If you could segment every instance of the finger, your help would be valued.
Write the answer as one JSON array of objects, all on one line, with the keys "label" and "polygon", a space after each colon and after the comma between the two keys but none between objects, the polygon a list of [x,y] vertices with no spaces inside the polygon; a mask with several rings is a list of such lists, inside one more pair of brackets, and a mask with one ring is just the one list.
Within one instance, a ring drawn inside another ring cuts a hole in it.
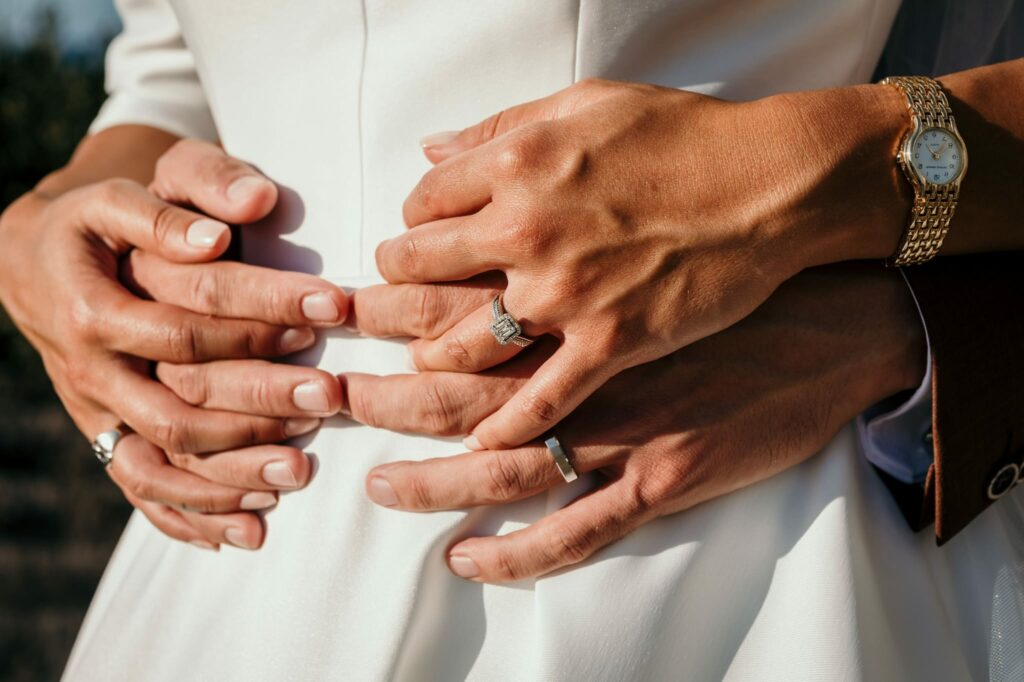
[{"label": "finger", "polygon": [[168,460],[178,468],[192,473],[206,480],[232,487],[258,491],[293,490],[304,487],[311,477],[312,467],[309,457],[297,448],[278,445],[264,445],[204,455],[182,454],[167,454]]},{"label": "finger", "polygon": [[205,536],[186,521],[180,513],[162,504],[143,500],[125,491],[126,499],[146,516],[155,527],[170,538],[189,543],[199,548],[216,551],[219,549],[218,545],[207,540]]},{"label": "finger", "polygon": [[161,450],[137,434],[131,434],[121,439],[108,469],[109,475],[123,490],[140,499],[167,505],[183,510],[191,510],[209,513],[264,509],[277,505],[276,493],[265,491],[252,491],[218,484],[172,466],[168,461]]},{"label": "finger", "polygon": [[258,513],[205,514],[185,511],[181,515],[212,544],[226,544],[242,549],[255,550],[261,548],[266,536],[266,529],[264,521]]},{"label": "finger", "polygon": [[151,360],[185,363],[231,358],[271,357],[287,355],[309,347],[316,342],[315,333],[308,327],[284,327],[253,320],[214,318],[167,304],[140,300],[120,287],[101,285],[90,292],[91,331],[102,346],[110,350]]},{"label": "finger", "polygon": [[449,436],[466,434],[486,416],[494,412],[524,382],[525,378],[509,375],[480,375],[428,372],[430,373],[383,376],[353,373],[344,375],[347,410],[352,419],[361,423],[394,431]]},{"label": "finger", "polygon": [[494,322],[493,299],[472,312],[437,339],[419,339],[411,341],[408,346],[411,359],[415,367],[420,370],[460,372],[478,372],[502,363],[516,356],[523,348],[511,342],[503,345],[497,340],[491,328]]},{"label": "finger", "polygon": [[278,195],[277,186],[249,165],[227,155],[221,147],[201,140],[184,139],[172,146],[157,162],[150,190],[157,196],[171,203],[193,205],[212,217],[235,224],[245,224],[255,222],[267,216],[277,203]]},{"label": "finger", "polygon": [[365,335],[380,338],[395,337],[437,338],[473,310],[490,301],[504,286],[504,277],[491,273],[462,282],[425,285],[417,284],[377,285],[358,290],[352,294],[350,312],[346,324]]},{"label": "finger", "polygon": [[529,441],[548,431],[618,372],[620,368],[616,362],[595,366],[586,349],[573,340],[567,339],[555,354],[495,413],[483,421],[464,442],[467,448],[474,450],[508,449]]},{"label": "finger", "polygon": [[202,408],[276,417],[330,416],[336,413],[342,404],[341,388],[337,377],[319,369],[271,363],[257,360],[228,360],[197,364],[181,364],[159,363],[156,367],[156,377],[180,398],[191,405]]},{"label": "finger", "polygon": [[413,227],[443,218],[468,215],[475,213],[487,205],[492,199],[494,173],[491,172],[493,163],[491,151],[476,149],[454,158],[450,158],[440,163],[423,175],[403,203],[403,219],[408,227]]},{"label": "finger", "polygon": [[348,297],[340,288],[328,282],[307,274],[281,271],[233,262],[185,265],[174,263],[149,252],[135,250],[122,263],[121,280],[136,294],[202,314],[230,318],[257,320],[277,325],[333,326],[344,321],[348,307]]},{"label": "finger", "polygon": [[456,575],[479,582],[501,583],[536,577],[584,561],[599,549],[621,538],[654,516],[651,510],[627,489],[624,478],[620,478],[578,498],[562,509],[523,529],[501,536],[469,538],[455,544],[448,552],[448,566]]},{"label": "finger", "polygon": [[[366,490],[371,500],[383,506],[410,511],[439,511],[505,503],[529,497],[564,482],[546,447],[531,446],[512,450],[472,452],[467,454],[416,461],[393,462],[375,468],[367,475]],[[580,474],[586,470],[574,458],[574,466]]]},{"label": "finger", "polygon": [[429,135],[420,141],[426,157],[433,163],[439,163],[446,159],[482,145],[523,125],[540,121],[550,121],[570,115],[586,103],[595,101],[605,86],[600,80],[592,79],[579,83],[546,97],[520,104],[499,112],[466,129]]},{"label": "finger", "polygon": [[212,260],[224,253],[231,239],[228,224],[164,202],[136,183],[122,178],[89,185],[65,194],[74,207],[73,213],[76,226],[102,238],[107,247],[119,255],[126,253],[133,247],[154,252],[172,261],[190,263]]},{"label": "finger", "polygon": [[488,207],[473,216],[462,218],[451,218],[423,225],[377,245],[376,260],[379,272],[390,283],[425,283],[463,280],[487,271],[500,270],[507,262],[496,245],[488,244],[487,227],[491,212]]},{"label": "finger", "polygon": [[277,443],[312,431],[319,427],[321,420],[313,417],[279,419],[192,407],[180,399],[165,386],[133,371],[115,373],[109,380],[107,401],[113,412],[118,415],[135,431],[164,451],[178,453],[198,453],[217,452],[264,444]]}]

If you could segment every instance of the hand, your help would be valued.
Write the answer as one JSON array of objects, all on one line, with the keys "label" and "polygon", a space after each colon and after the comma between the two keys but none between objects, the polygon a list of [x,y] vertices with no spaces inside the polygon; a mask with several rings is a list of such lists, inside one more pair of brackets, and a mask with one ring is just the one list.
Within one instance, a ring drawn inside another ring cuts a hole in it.
[{"label": "hand", "polygon": [[[5,246],[0,267],[0,294],[13,320],[41,353],[56,390],[80,429],[90,438],[123,420],[139,434],[123,438],[108,472],[133,504],[170,536],[213,546],[223,541],[251,548],[261,544],[264,532],[258,516],[246,511],[274,505],[277,490],[302,487],[312,469],[304,453],[293,447],[267,445],[313,429],[341,403],[337,378],[314,369],[265,366],[240,378],[234,370],[232,394],[214,381],[222,367],[190,364],[214,358],[283,356],[314,343],[311,326],[333,326],[344,320],[348,301],[341,290],[314,277],[210,261],[223,254],[231,238],[226,224],[210,218],[247,223],[265,216],[276,202],[276,187],[258,173],[212,146],[186,140],[161,157],[151,191],[124,179],[97,183],[57,195],[31,193],[9,208],[1,220]],[[286,384],[306,405],[283,404],[278,395]],[[151,361],[162,361],[155,371],[172,389],[151,378]],[[205,215],[174,206],[171,201],[198,207]],[[118,282],[119,262],[131,289]]]},{"label": "hand", "polygon": [[[843,259],[888,256],[895,250],[905,214],[892,149],[906,114],[897,94],[876,88],[793,95],[737,104],[678,90],[589,80],[544,99],[513,108],[460,133],[452,142],[426,148],[436,166],[424,176],[403,206],[409,232],[381,244],[377,252],[378,270],[392,284],[460,280],[488,271],[502,270],[509,280],[503,303],[529,336],[552,334],[562,342],[558,350],[505,405],[483,421],[465,442],[471,449],[511,447],[543,433],[572,411],[583,399],[624,369],[653,360],[737,322],[757,307],[779,284],[809,266]],[[441,348],[467,348],[447,368],[474,372],[501,362],[517,349],[499,346],[490,335],[491,311],[485,303],[438,341],[418,348],[416,357],[442,355]],[[852,110],[885,123],[868,128],[855,125],[841,112]],[[752,157],[747,150],[753,146],[765,151]]]},{"label": "hand", "polygon": [[[625,371],[597,391],[555,429],[579,473],[599,471],[604,482],[561,509],[525,529],[502,536],[462,538],[447,550],[450,567],[458,575],[482,582],[501,582],[538,576],[581,561],[642,524],[759,481],[803,461],[821,449],[853,417],[881,399],[919,384],[926,360],[923,331],[908,291],[896,272],[857,265],[810,270],[783,284],[767,302],[740,323],[664,358]],[[551,351],[551,340],[506,364],[478,375],[441,371],[385,377],[346,374],[348,406],[354,419],[385,428],[444,435],[474,424],[515,393]],[[369,471],[366,492],[377,503],[397,509],[423,512],[503,503],[539,494],[563,482],[546,448],[532,444],[511,450],[472,452],[451,457],[389,463]],[[383,304],[405,301],[436,312],[417,326],[437,334],[460,319],[464,302],[450,307],[451,290],[434,299],[417,284],[359,290],[353,300],[366,330],[376,328],[369,316]],[[391,310],[390,319],[403,319],[402,310]]]}]

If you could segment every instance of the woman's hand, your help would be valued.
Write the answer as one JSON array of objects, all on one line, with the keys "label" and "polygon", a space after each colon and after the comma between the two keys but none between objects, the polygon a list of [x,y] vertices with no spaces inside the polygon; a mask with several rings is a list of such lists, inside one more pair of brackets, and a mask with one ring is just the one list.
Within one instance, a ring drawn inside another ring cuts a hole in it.
[{"label": "woman's hand", "polygon": [[[677,90],[589,80],[544,99],[513,108],[425,150],[437,165],[423,177],[404,205],[409,232],[381,244],[376,254],[380,272],[392,284],[459,280],[497,269],[508,275],[504,304],[528,336],[552,334],[562,345],[508,403],[482,422],[466,441],[471,449],[507,448],[539,435],[570,413],[588,395],[624,369],[654,360],[733,324],[753,311],[779,284],[809,266],[846,259],[889,256],[895,249],[906,212],[892,152],[907,114],[897,92],[873,87],[794,95],[738,104]],[[415,346],[414,361],[459,371],[478,371],[506,360],[519,349],[500,345],[491,334],[492,311],[487,301],[441,338]]]},{"label": "woman's hand", "polygon": [[[225,222],[251,222],[265,216],[276,202],[276,187],[252,169],[204,142],[180,142],[160,158],[151,191],[129,180],[101,181],[58,193],[43,190],[26,195],[3,214],[1,230],[5,245],[0,258],[0,295],[13,320],[40,352],[57,392],[82,432],[90,438],[124,420],[136,433],[123,439],[108,472],[133,503],[170,536],[211,546],[226,541],[249,549],[261,545],[264,530],[253,510],[275,505],[278,490],[302,487],[312,468],[306,456],[294,446],[269,445],[312,430],[340,405],[340,388],[335,377],[314,369],[263,364],[240,377],[237,366],[222,383],[222,364],[194,364],[222,358],[272,357],[289,354],[314,343],[313,326],[332,326],[344,321],[348,300],[340,289],[311,276],[211,261],[225,252],[231,237]],[[203,214],[177,207],[171,202],[197,207]],[[118,281],[120,266],[128,288]]]},{"label": "woman's hand", "polygon": [[[449,566],[459,576],[490,583],[534,577],[579,562],[642,524],[759,481],[803,461],[821,449],[852,418],[877,401],[920,384],[926,357],[923,331],[910,294],[898,274],[875,267],[847,265],[810,270],[783,284],[768,301],[740,323],[664,358],[623,372],[601,388],[555,428],[578,473],[597,471],[606,479],[599,487],[525,529],[502,536],[459,539],[448,551]],[[440,371],[386,377],[346,374],[348,409],[354,419],[383,428],[446,435],[470,428],[520,389],[557,344],[548,339],[508,363],[480,374]],[[542,493],[564,481],[545,447],[532,444],[509,450],[472,452],[452,457],[384,464],[368,472],[367,493],[375,502],[391,508],[420,512],[505,503]],[[353,301],[361,329],[389,335],[428,332],[436,339],[461,319],[465,309],[489,296],[488,287],[457,289],[398,284],[357,291]],[[408,318],[414,325],[400,330],[394,321]],[[418,318],[416,310],[432,311]]]}]

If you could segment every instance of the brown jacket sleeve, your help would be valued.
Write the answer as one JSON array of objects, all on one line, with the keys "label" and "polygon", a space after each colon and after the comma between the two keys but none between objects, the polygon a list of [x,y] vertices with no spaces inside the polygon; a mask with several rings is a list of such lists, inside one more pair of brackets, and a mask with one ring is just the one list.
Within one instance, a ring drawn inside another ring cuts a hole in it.
[{"label": "brown jacket sleeve", "polygon": [[934,461],[922,491],[891,485],[905,514],[915,528],[922,528],[934,521],[937,541],[941,546],[1013,486],[1019,477],[1024,482],[1024,271],[1024,252],[939,258],[926,265],[908,268],[904,271],[921,308],[931,346],[933,369],[933,433]]}]

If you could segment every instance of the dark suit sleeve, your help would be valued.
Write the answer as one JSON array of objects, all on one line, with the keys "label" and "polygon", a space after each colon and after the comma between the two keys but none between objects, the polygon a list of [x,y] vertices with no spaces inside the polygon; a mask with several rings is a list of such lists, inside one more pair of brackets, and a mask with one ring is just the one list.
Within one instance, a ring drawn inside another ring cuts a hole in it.
[{"label": "dark suit sleeve", "polygon": [[925,265],[906,268],[905,273],[918,302],[929,335],[933,367],[933,443],[935,459],[924,486],[915,490],[887,480],[905,514],[916,529],[934,522],[937,541],[941,545],[963,529],[968,523],[1012,488],[1024,469],[1024,252],[971,256],[941,257]]}]

